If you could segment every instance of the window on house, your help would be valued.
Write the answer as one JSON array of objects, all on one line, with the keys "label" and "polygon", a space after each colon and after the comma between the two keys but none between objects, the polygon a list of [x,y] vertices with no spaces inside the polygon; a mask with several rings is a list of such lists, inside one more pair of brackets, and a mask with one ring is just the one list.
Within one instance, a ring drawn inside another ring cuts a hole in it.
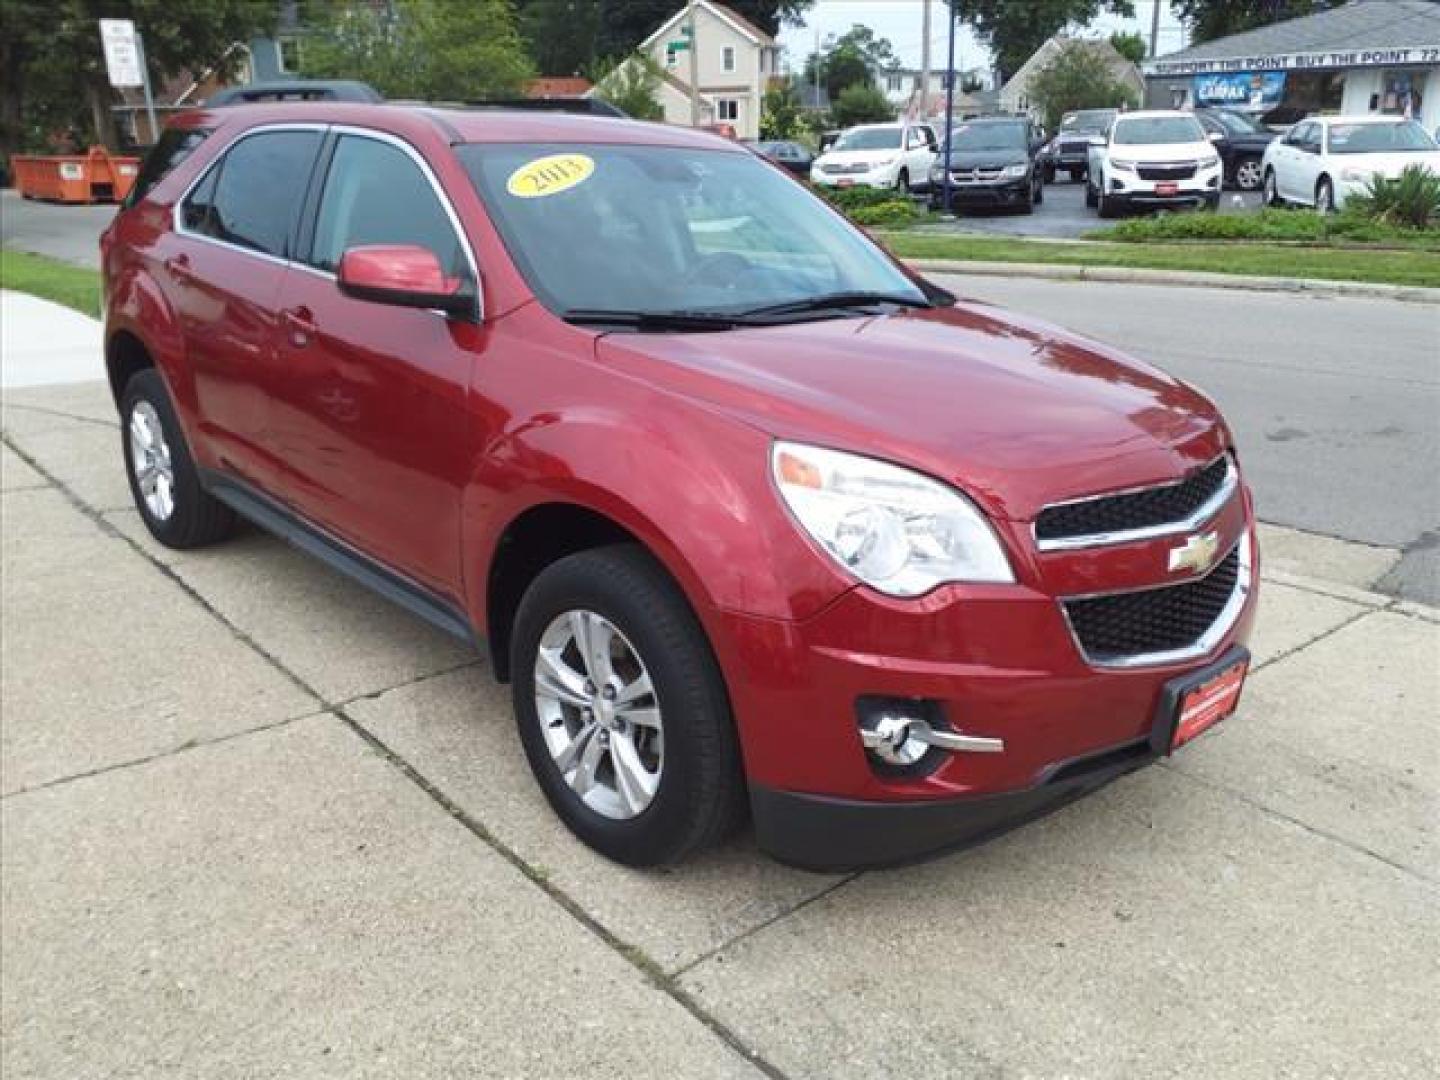
[{"label": "window on house", "polygon": [[896,75],[891,75],[887,77],[887,90],[891,93],[900,93],[902,86],[902,80],[900,76]]},{"label": "window on house", "polygon": [[720,99],[717,103],[718,114],[717,119],[721,122],[735,122],[739,120],[739,101],[735,99]]},{"label": "window on house", "polygon": [[722,69],[726,72],[734,72],[736,69],[736,49],[732,46],[726,46],[722,48]]},{"label": "window on house", "polygon": [[279,68],[282,73],[294,73],[299,71],[301,67],[301,50],[299,38],[282,38],[279,42]]}]

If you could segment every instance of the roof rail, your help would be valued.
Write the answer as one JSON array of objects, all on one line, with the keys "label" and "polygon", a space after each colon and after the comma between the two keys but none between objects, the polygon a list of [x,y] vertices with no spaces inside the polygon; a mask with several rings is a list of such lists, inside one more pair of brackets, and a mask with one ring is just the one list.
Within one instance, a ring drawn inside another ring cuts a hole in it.
[{"label": "roof rail", "polygon": [[329,101],[378,104],[386,99],[379,92],[364,82],[349,80],[319,80],[295,79],[254,83],[221,89],[207,99],[205,106],[210,108],[264,102],[300,102]]},{"label": "roof rail", "polygon": [[557,96],[537,98],[500,98],[464,101],[464,106],[471,108],[528,111],[558,112],[626,119],[630,118],[628,114],[609,102],[597,97],[567,97]]}]

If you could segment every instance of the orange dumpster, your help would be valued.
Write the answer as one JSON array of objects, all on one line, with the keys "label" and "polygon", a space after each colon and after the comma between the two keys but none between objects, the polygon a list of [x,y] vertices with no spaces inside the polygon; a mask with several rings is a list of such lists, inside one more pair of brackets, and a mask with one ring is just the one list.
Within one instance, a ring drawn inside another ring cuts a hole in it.
[{"label": "orange dumpster", "polygon": [[125,197],[135,182],[139,166],[139,158],[113,156],[103,147],[95,146],[85,155],[46,156],[20,155],[11,158],[14,185],[23,197],[68,203],[86,203],[119,201]]}]

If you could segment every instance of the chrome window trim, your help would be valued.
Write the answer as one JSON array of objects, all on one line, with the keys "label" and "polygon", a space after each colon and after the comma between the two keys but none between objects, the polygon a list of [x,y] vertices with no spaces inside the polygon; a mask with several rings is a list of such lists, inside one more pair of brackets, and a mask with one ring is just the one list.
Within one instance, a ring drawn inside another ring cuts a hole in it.
[{"label": "chrome window trim", "polygon": [[[176,201],[172,211],[172,228],[177,234],[292,269],[298,269],[334,282],[337,274],[295,259],[283,258],[184,229],[182,222],[183,206],[191,194],[240,142],[254,135],[279,131],[315,131],[370,139],[393,146],[405,153],[416,165],[430,186],[456,235],[475,284],[477,321],[483,323],[485,312],[482,282],[473,248],[450,199],[427,161],[409,142],[390,133],[358,126],[312,122],[282,122],[261,125],[243,132],[223,148],[216,157],[192,181]],[[449,318],[445,313],[436,311],[439,316]]]},{"label": "chrome window trim", "polygon": [[1177,664],[1201,658],[1213,652],[1234,627],[1243,611],[1254,585],[1252,541],[1248,525],[1239,540],[1211,569],[1211,574],[1238,548],[1238,563],[1235,587],[1229,599],[1212,624],[1192,645],[1178,649],[1140,654],[1105,660],[1096,660],[1089,655],[1076,632],[1067,607],[1066,602],[1130,593],[1154,591],[1192,584],[1210,575],[1160,585],[1104,593],[1068,596],[1059,601],[1061,613],[1077,651],[1087,665],[1098,670],[1121,670]]},{"label": "chrome window trim", "polygon": [[[1068,537],[1042,539],[1038,535],[1038,514],[1030,529],[1040,552],[1068,551],[1138,542],[1194,531],[1207,525],[1228,503],[1238,489],[1239,479],[1233,456],[1227,452],[1198,470],[1203,472],[1223,457],[1227,464],[1225,477],[1217,491],[1203,504],[1184,519],[1133,529]],[[1147,485],[1068,500],[1047,505],[1041,512],[1057,507],[1077,505],[1132,494],[1180,486],[1188,481],[1189,477],[1167,484]]]}]

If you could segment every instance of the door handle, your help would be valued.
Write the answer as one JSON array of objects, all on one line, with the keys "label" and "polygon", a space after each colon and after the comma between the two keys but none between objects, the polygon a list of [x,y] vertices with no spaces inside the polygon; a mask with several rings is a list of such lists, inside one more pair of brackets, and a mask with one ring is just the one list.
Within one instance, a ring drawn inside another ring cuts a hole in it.
[{"label": "door handle", "polygon": [[177,279],[182,280],[187,280],[193,276],[190,267],[190,260],[186,254],[178,254],[165,259],[163,265],[167,272]]},{"label": "door handle", "polygon": [[301,305],[297,307],[283,309],[280,314],[287,333],[287,337],[291,347],[304,348],[317,329],[313,319],[313,314],[307,306]]}]

